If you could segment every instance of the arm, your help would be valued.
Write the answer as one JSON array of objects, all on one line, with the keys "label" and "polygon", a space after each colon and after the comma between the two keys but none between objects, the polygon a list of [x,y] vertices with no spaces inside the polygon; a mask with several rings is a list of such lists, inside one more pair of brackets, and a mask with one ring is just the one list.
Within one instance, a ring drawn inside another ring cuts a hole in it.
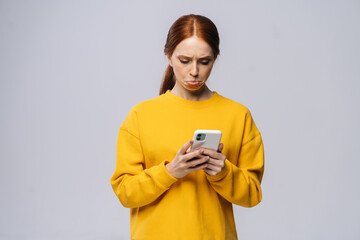
[{"label": "arm", "polygon": [[138,122],[136,112],[132,111],[128,116],[120,129],[117,142],[116,165],[116,169],[111,179],[111,183],[114,191],[122,204],[126,207],[133,208],[144,206],[151,203],[171,187],[174,182],[192,172],[206,168],[208,157],[202,155],[201,151],[187,152],[193,141],[191,140],[184,144],[170,163],[163,161],[158,165],[145,169],[144,154],[142,150],[141,143],[138,132]]},{"label": "arm", "polygon": [[145,166],[144,157],[139,137],[138,128],[138,122],[136,113],[133,109],[125,120],[119,131],[117,143],[116,156],[116,168],[111,180],[111,184],[115,193],[124,207],[133,208],[144,206],[154,201],[167,190],[168,190],[173,183],[177,181],[177,179],[171,176],[165,168],[165,161],[156,166],[146,169]]},{"label": "arm", "polygon": [[246,116],[244,128],[244,135],[237,163],[237,165],[228,160],[224,154],[206,149],[203,154],[209,155],[210,159],[209,163],[211,167],[204,170],[207,174],[207,178],[214,190],[227,200],[235,204],[246,207],[252,207],[258,204],[262,198],[260,184],[262,179],[264,168],[264,153],[262,141],[260,133],[257,129],[251,117],[250,112]]}]

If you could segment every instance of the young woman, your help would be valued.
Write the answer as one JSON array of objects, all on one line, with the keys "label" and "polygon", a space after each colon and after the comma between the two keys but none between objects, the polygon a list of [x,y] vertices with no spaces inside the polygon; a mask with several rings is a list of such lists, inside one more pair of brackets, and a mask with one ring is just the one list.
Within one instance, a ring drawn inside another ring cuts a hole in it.
[{"label": "young woman", "polygon": [[[211,20],[203,16],[190,14],[180,17],[170,28],[165,46],[165,52],[169,62],[160,91],[160,96],[140,103],[134,106],[120,128],[117,145],[116,169],[111,179],[112,186],[121,203],[126,207],[131,208],[131,239],[183,239],[188,240],[206,239],[222,240],[237,239],[232,204],[248,207],[256,206],[261,200],[261,190],[260,185],[264,168],[264,154],[261,136],[248,109],[244,106],[220,95],[207,87],[206,83],[219,52],[219,37],[216,27]],[[217,151],[201,148],[194,151],[188,151],[193,142],[192,137],[196,129],[222,130],[222,140]]]}]

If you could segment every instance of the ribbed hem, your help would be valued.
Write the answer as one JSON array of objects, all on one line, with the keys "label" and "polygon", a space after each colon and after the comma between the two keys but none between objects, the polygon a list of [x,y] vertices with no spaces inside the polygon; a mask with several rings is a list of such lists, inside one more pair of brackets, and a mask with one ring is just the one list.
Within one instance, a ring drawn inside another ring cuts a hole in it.
[{"label": "ribbed hem", "polygon": [[[170,175],[165,166],[166,163],[168,163],[167,161],[163,161],[162,163],[149,169],[144,170],[148,172],[148,174],[152,175],[155,180],[162,186],[167,189],[175,182],[179,180]],[[150,172],[151,170],[151,174]]]},{"label": "ribbed hem", "polygon": [[177,102],[177,103],[190,108],[204,108],[213,106],[213,104],[223,98],[222,97],[221,95],[220,95],[215,91],[212,92],[214,93],[212,97],[206,100],[198,101],[194,101],[185,99],[181,97],[175,95],[169,90],[168,89],[164,95],[169,100]]}]

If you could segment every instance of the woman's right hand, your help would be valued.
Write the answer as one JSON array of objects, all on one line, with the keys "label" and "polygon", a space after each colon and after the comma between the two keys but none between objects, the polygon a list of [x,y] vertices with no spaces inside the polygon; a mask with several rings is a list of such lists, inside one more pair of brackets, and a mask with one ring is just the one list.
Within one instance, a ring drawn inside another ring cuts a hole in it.
[{"label": "woman's right hand", "polygon": [[207,162],[210,158],[207,156],[202,155],[203,151],[201,150],[197,150],[190,152],[188,151],[189,147],[193,144],[193,140],[190,140],[182,146],[182,147],[178,152],[173,160],[165,166],[170,175],[178,179],[183,177],[192,172],[207,168]]}]

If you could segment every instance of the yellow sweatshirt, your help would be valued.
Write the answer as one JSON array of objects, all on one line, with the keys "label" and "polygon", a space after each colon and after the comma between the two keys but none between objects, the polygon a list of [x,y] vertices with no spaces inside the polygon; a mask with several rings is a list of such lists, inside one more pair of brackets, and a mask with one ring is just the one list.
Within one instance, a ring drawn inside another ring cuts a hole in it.
[{"label": "yellow sweatshirt", "polygon": [[[163,239],[170,240],[226,240],[237,239],[232,204],[248,207],[256,206],[261,200],[261,190],[260,185],[264,168],[264,154],[261,136],[254,122],[248,109],[242,105],[224,97],[215,92],[210,99],[202,101],[190,101],[177,96],[169,91],[155,98],[139,103],[133,107],[120,128],[117,142],[116,169],[111,179],[113,189],[123,206],[131,208],[130,217],[131,239],[159,240]],[[222,130],[223,153],[226,157],[225,166],[220,173],[214,176],[207,175],[203,170],[193,172],[180,179],[173,178],[165,169],[165,164],[172,161],[178,151],[188,140],[192,139],[194,132],[198,129]]]}]

